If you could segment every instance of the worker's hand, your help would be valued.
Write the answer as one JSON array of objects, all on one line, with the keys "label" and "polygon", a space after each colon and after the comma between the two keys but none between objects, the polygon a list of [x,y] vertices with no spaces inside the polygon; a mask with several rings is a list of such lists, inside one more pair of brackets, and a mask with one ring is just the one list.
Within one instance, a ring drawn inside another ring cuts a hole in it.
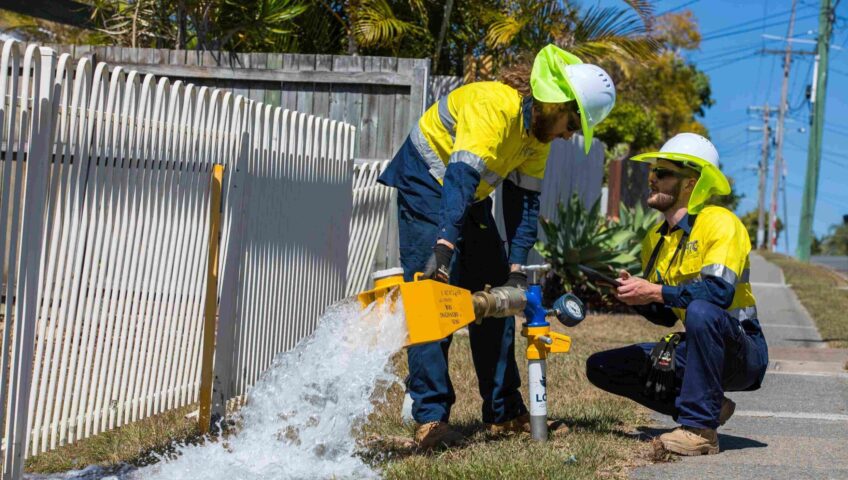
[{"label": "worker's hand", "polygon": [[527,290],[527,274],[519,270],[510,271],[506,283],[502,286],[519,288],[523,290]]},{"label": "worker's hand", "polygon": [[623,269],[619,271],[619,281],[621,282],[624,280],[631,278],[631,274],[626,270],[623,270]]},{"label": "worker's hand", "polygon": [[619,281],[622,285],[617,288],[615,295],[618,300],[628,305],[643,305],[655,302],[663,303],[661,285],[652,283],[642,278],[625,275],[622,271]]},{"label": "worker's hand", "polygon": [[445,283],[449,283],[450,269],[450,265],[453,254],[453,249],[449,246],[443,243],[437,243],[433,248],[433,252],[427,262],[423,273],[423,277]]}]

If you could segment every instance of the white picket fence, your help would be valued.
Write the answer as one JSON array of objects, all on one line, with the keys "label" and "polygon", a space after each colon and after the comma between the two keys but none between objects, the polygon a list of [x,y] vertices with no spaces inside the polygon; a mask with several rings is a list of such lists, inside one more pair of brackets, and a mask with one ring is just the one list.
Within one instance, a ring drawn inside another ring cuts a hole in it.
[{"label": "white picket fence", "polygon": [[368,288],[380,240],[389,222],[390,204],[392,197],[392,189],[377,183],[377,177],[388,167],[389,160],[357,164],[354,170],[353,193],[353,212],[350,229],[351,235],[348,253],[348,262],[347,295],[354,295]]},{"label": "white picket fence", "polygon": [[349,226],[351,222],[354,130],[352,126],[257,103],[220,91],[98,64],[30,45],[23,54],[11,40],[3,45],[0,74],[0,266],[3,272],[2,309],[3,343],[0,358],[0,404],[3,424],[4,478],[19,478],[24,458],[197,400],[210,212],[210,173],[213,163],[226,166],[219,280],[219,322],[215,372],[216,395],[241,396],[275,355],[312,331],[322,308],[345,295]]}]

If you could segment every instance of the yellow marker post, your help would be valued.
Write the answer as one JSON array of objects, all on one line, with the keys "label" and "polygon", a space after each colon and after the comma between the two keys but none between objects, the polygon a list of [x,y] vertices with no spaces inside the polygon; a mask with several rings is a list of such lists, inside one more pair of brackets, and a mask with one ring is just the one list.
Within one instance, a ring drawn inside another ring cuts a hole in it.
[{"label": "yellow marker post", "polygon": [[200,433],[204,435],[209,432],[211,421],[212,386],[213,382],[215,341],[216,342],[218,265],[220,229],[221,220],[223,165],[214,165],[212,171],[210,193],[210,223],[208,240],[209,244],[207,267],[207,282],[204,312],[203,344],[199,398],[200,403],[198,420]]}]

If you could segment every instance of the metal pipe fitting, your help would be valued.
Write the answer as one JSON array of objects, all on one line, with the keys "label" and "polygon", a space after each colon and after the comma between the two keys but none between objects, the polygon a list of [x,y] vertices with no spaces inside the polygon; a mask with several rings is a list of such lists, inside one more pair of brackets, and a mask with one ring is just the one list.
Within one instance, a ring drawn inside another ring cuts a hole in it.
[{"label": "metal pipe fitting", "polygon": [[474,293],[472,299],[476,318],[479,319],[490,317],[506,317],[514,315],[523,311],[527,302],[524,290],[514,287],[497,287],[489,290]]},{"label": "metal pipe fitting", "polygon": [[521,271],[528,274],[529,280],[531,284],[538,284],[541,276],[543,275],[551,269],[551,264],[543,264],[539,265],[526,265],[521,267]]}]

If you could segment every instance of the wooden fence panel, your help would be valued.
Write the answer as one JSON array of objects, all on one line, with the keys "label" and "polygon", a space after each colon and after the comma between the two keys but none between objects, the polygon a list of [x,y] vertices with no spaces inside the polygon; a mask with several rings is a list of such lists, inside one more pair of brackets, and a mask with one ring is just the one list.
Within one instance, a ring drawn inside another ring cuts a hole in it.
[{"label": "wooden fence panel", "polygon": [[106,62],[111,68],[121,67],[192,83],[198,86],[217,87],[252,100],[350,124],[359,131],[355,157],[381,160],[390,159],[400,146],[414,123],[424,111],[428,101],[429,59],[402,59],[387,57],[361,57],[296,54],[210,52],[119,47],[103,47],[55,45],[74,56],[92,55],[95,62]]}]

